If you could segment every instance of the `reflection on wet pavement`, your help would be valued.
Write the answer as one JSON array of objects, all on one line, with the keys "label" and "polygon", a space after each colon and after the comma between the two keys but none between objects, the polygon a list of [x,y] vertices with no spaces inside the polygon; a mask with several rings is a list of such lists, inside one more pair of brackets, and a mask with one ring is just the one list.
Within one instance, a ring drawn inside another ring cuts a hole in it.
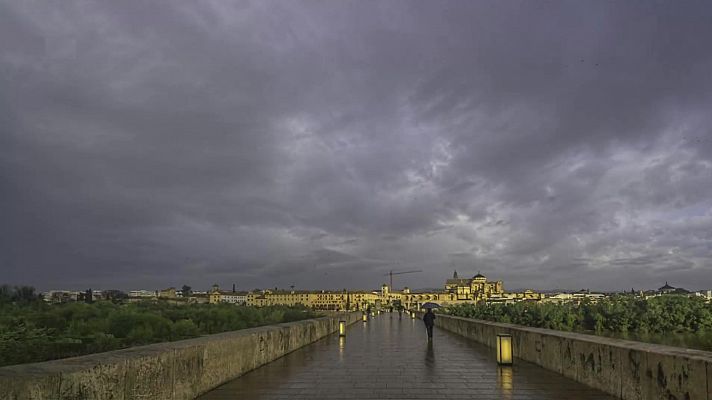
[{"label": "reflection on wet pavement", "polygon": [[512,367],[498,367],[492,349],[436,328],[434,340],[428,343],[423,321],[399,318],[397,314],[384,313],[366,323],[358,322],[348,327],[346,337],[331,336],[296,351],[221,386],[199,398],[205,400],[250,399],[440,399],[567,399],[586,400],[599,399],[614,400],[610,396],[529,363],[517,360]]}]

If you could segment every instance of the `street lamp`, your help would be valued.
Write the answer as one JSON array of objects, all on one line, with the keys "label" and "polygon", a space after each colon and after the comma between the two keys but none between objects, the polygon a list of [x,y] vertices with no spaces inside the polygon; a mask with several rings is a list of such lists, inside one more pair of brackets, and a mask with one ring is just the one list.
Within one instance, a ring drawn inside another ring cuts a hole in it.
[{"label": "street lamp", "polygon": [[340,337],[344,337],[345,336],[346,322],[342,320],[340,320],[339,323],[339,335]]},{"label": "street lamp", "polygon": [[497,334],[497,341],[496,345],[497,355],[497,360],[498,364],[503,365],[512,365],[512,336],[509,334]]},{"label": "street lamp", "polygon": [[362,320],[363,322],[367,322],[368,318],[368,316],[366,312],[364,311],[362,314]]}]

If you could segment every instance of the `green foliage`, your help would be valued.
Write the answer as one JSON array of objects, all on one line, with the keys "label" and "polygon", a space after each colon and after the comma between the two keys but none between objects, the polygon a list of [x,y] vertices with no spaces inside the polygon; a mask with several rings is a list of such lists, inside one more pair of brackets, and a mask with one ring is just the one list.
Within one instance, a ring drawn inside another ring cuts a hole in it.
[{"label": "green foliage", "polygon": [[275,306],[259,308],[226,304],[197,304],[181,305],[147,302],[120,304],[109,301],[101,301],[90,304],[81,302],[61,304],[46,304],[34,294],[34,290],[12,288],[0,285],[0,366],[48,360],[112,350],[143,344],[184,339],[202,335],[311,318],[318,315],[302,307]]},{"label": "green foliage", "polygon": [[40,298],[35,292],[34,288],[30,286],[18,286],[0,285],[0,304],[3,304],[13,302],[20,302],[24,303],[36,301]]},{"label": "green foliage", "polygon": [[621,295],[608,298],[595,303],[585,301],[580,304],[531,303],[464,305],[453,306],[446,310],[449,314],[470,318],[566,331],[584,331],[648,341],[660,342],[681,345],[673,341],[658,340],[657,338],[674,334],[679,338],[685,338],[696,347],[712,351],[712,305],[701,299],[674,295],[662,296],[646,299]]}]

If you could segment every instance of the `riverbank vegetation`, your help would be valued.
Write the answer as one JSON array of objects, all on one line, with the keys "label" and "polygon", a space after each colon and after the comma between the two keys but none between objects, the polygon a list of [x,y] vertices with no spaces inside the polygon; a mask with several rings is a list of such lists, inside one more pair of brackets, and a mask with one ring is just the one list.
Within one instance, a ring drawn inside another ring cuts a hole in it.
[{"label": "riverbank vegetation", "polygon": [[524,302],[509,304],[460,305],[451,307],[444,311],[456,316],[535,327],[567,331],[574,331],[685,347],[689,347],[712,351],[712,305],[702,299],[676,295],[666,295],[645,299],[632,296],[618,295],[594,303],[585,301],[580,304],[530,303]]},{"label": "riverbank vegetation", "polygon": [[151,343],[180,340],[197,336],[317,317],[316,313],[301,307],[272,306],[259,308],[229,304],[205,304],[173,305],[160,302],[147,302],[130,303],[101,301],[92,303],[76,302],[61,304],[47,304],[34,294],[34,289],[27,287],[11,288],[3,285],[0,289],[0,366],[49,360],[112,350]]}]

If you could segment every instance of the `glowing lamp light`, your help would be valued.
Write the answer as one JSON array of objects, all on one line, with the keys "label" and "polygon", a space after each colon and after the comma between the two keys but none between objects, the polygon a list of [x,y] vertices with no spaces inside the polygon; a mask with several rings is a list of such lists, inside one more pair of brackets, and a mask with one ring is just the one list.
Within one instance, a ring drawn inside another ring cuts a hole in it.
[{"label": "glowing lamp light", "polygon": [[339,336],[344,337],[346,332],[345,333],[346,326],[346,322],[342,320],[340,321],[339,322]]},{"label": "glowing lamp light", "polygon": [[368,318],[367,312],[366,314],[365,311],[362,315],[362,320],[363,322],[367,322]]},{"label": "glowing lamp light", "polygon": [[498,386],[502,391],[503,393],[508,394],[504,397],[509,398],[507,395],[511,394],[513,387],[513,377],[512,368],[505,366],[499,366],[498,369]]},{"label": "glowing lamp light", "polygon": [[411,311],[410,314],[411,315],[411,319],[415,319],[416,318],[416,314],[415,311]]},{"label": "glowing lamp light", "polygon": [[497,363],[501,365],[512,365],[512,336],[509,334],[497,334],[496,348],[497,354]]}]

